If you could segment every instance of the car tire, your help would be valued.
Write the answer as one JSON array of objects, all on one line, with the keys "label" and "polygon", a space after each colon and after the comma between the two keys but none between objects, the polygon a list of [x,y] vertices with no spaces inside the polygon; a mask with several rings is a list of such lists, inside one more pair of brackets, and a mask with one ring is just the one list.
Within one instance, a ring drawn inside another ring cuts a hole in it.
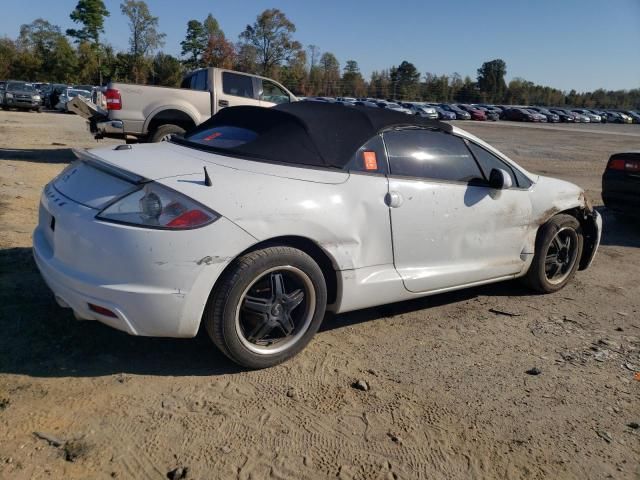
[{"label": "car tire", "polygon": [[[215,345],[230,359],[246,368],[259,369],[274,366],[294,356],[306,346],[317,331],[325,315],[327,298],[326,282],[321,269],[313,259],[301,250],[284,246],[277,246],[251,252],[235,260],[219,280],[207,303],[203,317],[205,328]],[[256,338],[263,332],[262,327],[267,329],[266,337]],[[289,321],[279,320],[281,314],[288,315]],[[285,323],[293,327],[287,335]],[[282,295],[278,300],[278,284]],[[303,292],[302,301],[299,292]]]},{"label": "car tire", "polygon": [[161,126],[154,131],[150,138],[150,142],[159,142],[168,140],[169,136],[175,134],[181,134],[186,133],[184,129],[176,125],[171,124],[167,124]]},{"label": "car tire", "polygon": [[552,293],[561,289],[571,280],[579,266],[584,241],[581,227],[579,222],[575,217],[565,214],[560,214],[553,217],[539,229],[536,240],[534,258],[524,279],[525,283],[531,288],[541,293]]}]

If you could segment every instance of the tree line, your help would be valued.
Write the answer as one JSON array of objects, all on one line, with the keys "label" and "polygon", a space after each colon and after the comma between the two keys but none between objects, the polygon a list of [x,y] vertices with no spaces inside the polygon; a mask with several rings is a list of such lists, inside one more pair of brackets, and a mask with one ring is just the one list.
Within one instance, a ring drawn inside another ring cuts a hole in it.
[{"label": "tree line", "polygon": [[350,58],[342,66],[333,52],[322,52],[318,45],[304,46],[295,39],[296,26],[280,9],[267,9],[242,31],[235,42],[227,37],[215,17],[210,14],[203,20],[193,19],[188,21],[179,59],[162,51],[166,35],[159,31],[158,17],[153,15],[144,0],[124,0],[120,5],[120,13],[127,18],[130,32],[128,50],[118,51],[102,40],[105,18],[111,15],[101,0],[79,0],[69,17],[78,26],[63,33],[60,27],[40,18],[21,26],[17,39],[0,38],[0,78],[83,84],[101,84],[107,80],[178,87],[185,72],[198,68],[212,66],[259,74],[276,79],[296,94],[308,96],[341,96],[387,98],[411,101],[559,105],[592,108],[640,108],[640,89],[610,91],[601,89],[590,92],[563,91],[518,78],[506,83],[507,65],[502,59],[487,60],[477,71],[476,79],[456,73],[445,75],[418,71],[414,64],[405,60],[396,66],[372,72],[369,80],[363,77],[356,60]]}]

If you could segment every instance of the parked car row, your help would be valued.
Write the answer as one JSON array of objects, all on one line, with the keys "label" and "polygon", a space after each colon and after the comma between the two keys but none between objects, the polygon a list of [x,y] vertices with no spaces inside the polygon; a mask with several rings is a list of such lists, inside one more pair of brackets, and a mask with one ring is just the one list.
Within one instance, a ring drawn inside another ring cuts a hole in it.
[{"label": "parked car row", "polygon": [[384,108],[429,118],[444,120],[462,120],[493,121],[502,120],[549,123],[640,123],[640,113],[632,110],[598,110],[592,109],[531,106],[496,105],[484,104],[437,103],[421,102],[400,102],[373,98],[331,97],[299,97],[305,101],[327,103],[338,103],[348,106],[358,105],[362,106]]},{"label": "parked car row", "polygon": [[64,112],[71,113],[67,107],[67,103],[76,96],[80,95],[96,103],[96,95],[100,88],[89,85],[76,85],[41,83],[32,83],[24,81],[10,80],[5,81],[0,81],[0,106],[5,110],[13,109],[24,110],[31,110],[39,112],[44,108],[48,109],[52,109]]}]

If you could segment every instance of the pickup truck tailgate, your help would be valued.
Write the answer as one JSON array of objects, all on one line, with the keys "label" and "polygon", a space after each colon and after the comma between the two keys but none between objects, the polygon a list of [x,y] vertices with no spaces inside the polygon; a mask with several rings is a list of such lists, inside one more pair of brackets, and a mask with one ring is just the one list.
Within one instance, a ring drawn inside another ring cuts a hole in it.
[{"label": "pickup truck tailgate", "polygon": [[108,112],[104,110],[89,100],[79,95],[67,104],[70,111],[71,111],[86,119],[91,120],[99,121],[107,118]]}]

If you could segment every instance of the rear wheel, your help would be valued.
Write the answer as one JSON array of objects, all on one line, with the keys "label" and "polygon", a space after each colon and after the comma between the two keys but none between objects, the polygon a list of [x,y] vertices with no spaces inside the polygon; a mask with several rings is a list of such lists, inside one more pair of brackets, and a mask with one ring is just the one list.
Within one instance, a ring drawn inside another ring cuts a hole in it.
[{"label": "rear wheel", "polygon": [[305,347],[317,331],[325,314],[327,294],[325,280],[321,269],[312,258],[302,251],[289,247],[271,247],[249,253],[236,260],[217,285],[208,302],[203,318],[207,332],[221,351],[238,364],[251,368],[265,368],[278,364],[295,355]]},{"label": "rear wheel", "polygon": [[176,125],[170,124],[159,126],[151,136],[150,141],[153,142],[160,142],[169,140],[172,135],[177,134],[179,135],[184,133],[185,131],[184,129]]},{"label": "rear wheel", "polygon": [[583,248],[583,236],[579,221],[571,215],[561,214],[555,216],[541,227],[537,237],[534,258],[524,280],[530,287],[542,293],[550,293],[562,289],[573,277],[578,267]]}]

